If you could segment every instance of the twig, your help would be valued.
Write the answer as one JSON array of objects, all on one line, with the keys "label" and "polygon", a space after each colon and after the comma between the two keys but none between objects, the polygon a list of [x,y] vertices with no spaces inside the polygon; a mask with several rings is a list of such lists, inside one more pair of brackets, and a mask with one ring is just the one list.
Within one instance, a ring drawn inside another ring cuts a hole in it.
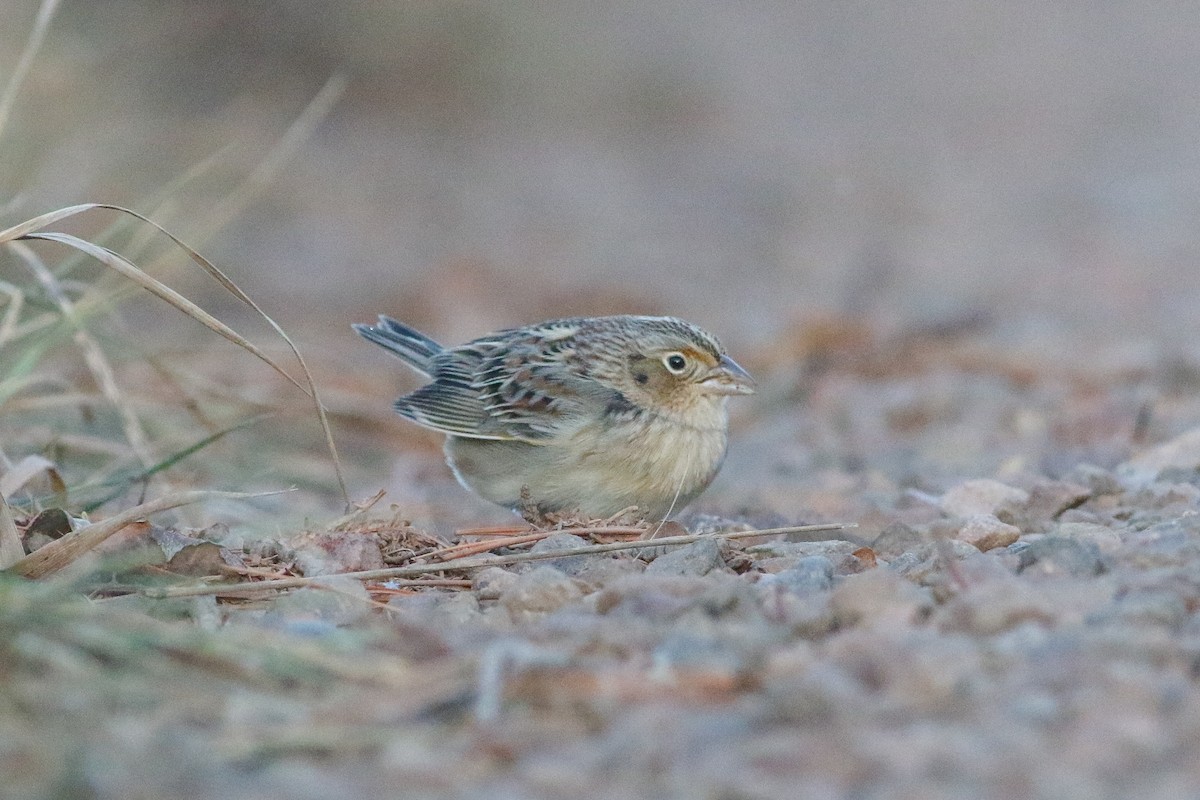
[{"label": "twig", "polygon": [[381,593],[401,593],[410,588],[429,587],[464,588],[472,587],[472,581],[468,579],[442,578],[419,578],[417,579],[396,579],[369,586],[369,591]]},{"label": "twig", "polygon": [[534,533],[550,534],[555,533],[565,533],[581,536],[634,536],[643,535],[649,531],[646,527],[626,526],[605,526],[553,529],[542,531],[533,530],[528,527],[506,526],[497,526],[492,528],[476,528],[459,530],[456,534],[459,538],[488,538],[502,540],[497,546],[506,540]]},{"label": "twig", "polygon": [[330,531],[338,531],[364,518],[369,511],[381,500],[385,497],[386,491],[381,489],[374,495],[364,501],[352,502],[352,510],[327,524],[326,529]]},{"label": "twig", "polygon": [[489,526],[460,529],[455,532],[455,536],[460,539],[464,538],[491,537],[504,537],[521,535],[535,532],[540,529],[527,525],[511,525]]},{"label": "twig", "polygon": [[545,539],[555,531],[544,530],[517,535],[505,536],[499,541],[494,538],[479,542],[462,543],[443,548],[424,554],[421,558],[428,559],[435,559],[441,562],[445,562],[489,551],[499,547],[529,544]]},{"label": "twig", "polygon": [[419,576],[434,572],[468,570],[531,561],[645,548],[683,545],[706,539],[734,539],[843,529],[857,527],[854,523],[830,523],[824,524],[775,528],[771,529],[686,535],[656,539],[595,545],[481,558],[342,573],[336,576],[301,577],[235,584],[164,587],[150,587],[141,591],[144,596],[158,598],[210,595],[223,595],[317,585],[331,577],[376,580]]}]

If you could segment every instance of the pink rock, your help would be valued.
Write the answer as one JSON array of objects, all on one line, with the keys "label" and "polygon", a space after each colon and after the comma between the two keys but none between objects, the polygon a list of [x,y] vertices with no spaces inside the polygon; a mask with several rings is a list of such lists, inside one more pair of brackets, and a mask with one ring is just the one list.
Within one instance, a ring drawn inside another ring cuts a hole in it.
[{"label": "pink rock", "polygon": [[966,518],[962,526],[956,534],[956,538],[973,545],[983,552],[999,547],[1005,547],[1017,541],[1021,532],[1018,528],[1001,521],[991,514],[975,514]]}]

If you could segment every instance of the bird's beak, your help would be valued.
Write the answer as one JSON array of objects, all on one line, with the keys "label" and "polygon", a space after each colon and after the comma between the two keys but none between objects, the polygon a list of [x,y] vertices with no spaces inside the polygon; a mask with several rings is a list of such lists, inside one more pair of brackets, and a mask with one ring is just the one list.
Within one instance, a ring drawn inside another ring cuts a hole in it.
[{"label": "bird's beak", "polygon": [[706,393],[722,395],[749,395],[755,392],[756,382],[744,369],[728,356],[722,356],[719,364],[711,370],[708,374],[699,384]]}]

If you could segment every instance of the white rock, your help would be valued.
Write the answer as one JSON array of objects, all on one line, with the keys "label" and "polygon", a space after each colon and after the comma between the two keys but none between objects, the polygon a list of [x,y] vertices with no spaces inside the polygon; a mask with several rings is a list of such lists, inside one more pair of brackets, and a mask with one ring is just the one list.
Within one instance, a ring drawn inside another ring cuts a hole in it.
[{"label": "white rock", "polygon": [[977,479],[965,481],[951,488],[941,498],[940,507],[947,514],[960,517],[969,517],[980,514],[994,515],[997,510],[1006,503],[1022,504],[1028,501],[1029,495],[1024,490],[990,479]]}]

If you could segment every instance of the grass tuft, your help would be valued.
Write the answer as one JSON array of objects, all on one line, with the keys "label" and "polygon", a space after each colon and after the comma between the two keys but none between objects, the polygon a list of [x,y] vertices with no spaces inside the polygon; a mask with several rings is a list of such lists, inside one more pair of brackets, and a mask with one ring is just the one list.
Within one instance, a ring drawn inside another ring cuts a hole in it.
[{"label": "grass tuft", "polygon": [[[347,510],[350,504],[342,469],[325,410],[310,371],[294,342],[269,315],[222,271],[180,239],[138,212],[107,204],[83,204],[53,211],[0,231],[0,243],[16,254],[34,275],[40,287],[43,300],[52,304],[65,324],[69,326],[97,385],[120,417],[125,438],[142,466],[145,477],[160,471],[163,461],[154,455],[137,412],[127,403],[118,387],[110,364],[61,284],[27,243],[41,241],[64,245],[89,256],[251,354],[303,391],[312,400]],[[77,236],[47,229],[70,218],[100,210],[109,210],[128,215],[164,235],[233,296],[252,309],[283,339],[299,365],[299,379],[247,338],[115,251]],[[8,292],[9,308],[4,317],[9,336],[5,342],[9,348],[22,342],[28,349],[13,362],[17,367],[8,373],[0,373],[0,400],[7,399],[29,384],[32,370],[45,348],[44,325],[20,325],[19,310],[29,305],[27,292],[16,290]]]}]

